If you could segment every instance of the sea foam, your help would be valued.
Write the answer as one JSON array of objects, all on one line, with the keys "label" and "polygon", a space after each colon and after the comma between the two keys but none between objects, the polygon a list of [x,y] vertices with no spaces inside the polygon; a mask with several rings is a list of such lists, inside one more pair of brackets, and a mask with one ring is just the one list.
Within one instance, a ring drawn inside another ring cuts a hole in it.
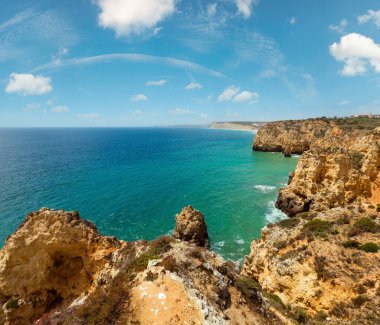
[{"label": "sea foam", "polygon": [[269,212],[265,214],[265,217],[268,223],[273,223],[286,218],[288,216],[281,211],[275,207],[275,201],[270,201],[269,203],[268,201]]},{"label": "sea foam", "polygon": [[275,190],[276,188],[275,186],[263,185],[255,185],[254,188],[262,192],[269,192]]}]

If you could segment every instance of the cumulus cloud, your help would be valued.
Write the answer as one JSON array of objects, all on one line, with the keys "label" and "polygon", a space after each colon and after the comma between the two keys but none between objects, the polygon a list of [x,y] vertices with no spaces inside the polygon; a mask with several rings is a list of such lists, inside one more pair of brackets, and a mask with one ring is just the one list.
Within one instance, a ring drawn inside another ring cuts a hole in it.
[{"label": "cumulus cloud", "polygon": [[53,111],[51,112],[58,113],[62,113],[69,112],[70,108],[69,110],[69,107],[62,105],[58,106],[56,106],[51,109]]},{"label": "cumulus cloud", "polygon": [[96,113],[88,113],[84,114],[77,114],[78,117],[84,119],[96,119],[100,117],[100,114]]},{"label": "cumulus cloud", "polygon": [[348,21],[345,19],[343,19],[343,21],[342,19],[338,25],[329,25],[329,29],[337,32],[341,34],[343,34],[345,30],[345,29],[348,25]]},{"label": "cumulus cloud", "polygon": [[330,54],[338,61],[344,62],[344,66],[340,73],[344,76],[353,76],[363,74],[371,67],[376,73],[380,73],[380,45],[375,43],[373,39],[356,33],[352,33],[342,37],[339,43],[333,43],[330,47]]},{"label": "cumulus cloud", "polygon": [[236,5],[238,9],[239,13],[241,13],[244,17],[246,19],[250,17],[252,13],[252,9],[253,5],[257,3],[259,1],[255,0],[235,0]]},{"label": "cumulus cloud", "polygon": [[240,92],[240,88],[237,87],[233,85],[228,87],[218,96],[217,102],[221,102],[230,101],[237,103],[241,103],[248,102],[252,103],[257,101],[259,97],[258,93],[245,90]]},{"label": "cumulus cloud", "polygon": [[295,17],[294,16],[289,19],[289,23],[292,25],[295,25],[296,23],[297,22]]},{"label": "cumulus cloud", "polygon": [[47,77],[39,76],[35,76],[31,74],[24,74],[12,73],[8,84],[5,90],[8,93],[17,93],[25,96],[30,95],[42,95],[48,93],[53,89],[51,85],[51,79]]},{"label": "cumulus cloud", "polygon": [[377,27],[378,28],[380,28],[380,10],[376,11],[372,10],[368,10],[368,13],[365,15],[358,16],[358,22],[361,24],[373,21]]},{"label": "cumulus cloud", "polygon": [[217,100],[219,102],[227,101],[231,101],[236,94],[238,94],[239,90],[240,89],[232,85],[225,89],[219,96]]},{"label": "cumulus cloud", "polygon": [[203,86],[201,84],[194,82],[189,83],[188,85],[186,85],[185,89],[188,90],[201,89]]},{"label": "cumulus cloud", "polygon": [[175,11],[175,6],[176,0],[97,0],[97,3],[101,11],[99,15],[99,23],[101,27],[114,29],[117,36],[129,36],[133,34],[139,35],[147,30],[151,30],[156,34],[159,30],[156,26]]},{"label": "cumulus cloud", "polygon": [[243,91],[239,93],[231,100],[234,102],[240,103],[247,102],[256,102],[259,96],[257,93],[248,91]]},{"label": "cumulus cloud", "polygon": [[167,82],[167,80],[161,79],[163,80],[151,81],[146,82],[146,84],[144,85],[149,86],[164,86]]},{"label": "cumulus cloud", "polygon": [[142,94],[137,94],[131,97],[132,102],[133,101],[147,101],[148,99],[148,97],[146,95]]}]

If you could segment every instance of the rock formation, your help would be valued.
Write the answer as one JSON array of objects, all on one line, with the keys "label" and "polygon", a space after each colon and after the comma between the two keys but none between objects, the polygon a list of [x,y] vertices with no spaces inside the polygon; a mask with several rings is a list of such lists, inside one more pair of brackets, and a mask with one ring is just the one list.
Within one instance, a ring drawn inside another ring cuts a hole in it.
[{"label": "rock formation", "polygon": [[302,153],[295,172],[290,175],[288,186],[280,190],[276,206],[292,218],[281,221],[262,230],[262,238],[252,243],[250,255],[246,257],[242,273],[258,281],[263,289],[275,294],[293,310],[299,310],[304,317],[318,324],[329,321],[343,323],[380,324],[380,250],[380,216],[376,205],[380,203],[379,191],[380,175],[380,121],[372,120],[364,121],[357,119],[321,119],[304,121],[276,122],[263,127],[258,133],[254,142],[254,149],[264,151],[279,151],[291,153]]},{"label": "rock formation", "polygon": [[193,243],[199,246],[208,246],[208,238],[207,227],[204,218],[203,214],[199,211],[194,209],[191,205],[182,209],[180,213],[176,215],[176,225],[173,236],[175,238]]},{"label": "rock formation", "polygon": [[220,256],[197,244],[204,245],[207,240],[207,232],[202,213],[186,206],[177,217],[177,234],[184,241],[170,237],[161,237],[153,241],[124,242],[100,235],[93,224],[80,218],[78,213],[45,209],[29,214],[17,231],[9,238],[0,253],[0,323],[9,325],[18,324],[71,324],[186,324],[282,324],[284,316],[277,309],[272,296],[266,296],[256,281],[239,275],[239,264],[224,261]]},{"label": "rock formation", "polygon": [[[113,252],[121,247],[121,243],[114,238],[101,236],[92,223],[82,220],[76,212],[55,211],[47,209],[42,209],[28,215],[17,231],[9,237],[0,253],[0,300],[5,303],[3,308],[6,318],[10,324],[27,324],[43,313],[64,302],[69,301],[83,292],[90,290],[99,272],[103,269]],[[16,306],[18,308],[6,308]]]}]

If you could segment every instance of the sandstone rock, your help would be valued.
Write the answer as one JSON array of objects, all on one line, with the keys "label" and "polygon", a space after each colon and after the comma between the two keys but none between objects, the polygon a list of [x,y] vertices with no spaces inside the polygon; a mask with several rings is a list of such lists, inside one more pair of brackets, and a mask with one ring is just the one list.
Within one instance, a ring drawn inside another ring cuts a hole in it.
[{"label": "sandstone rock", "polygon": [[203,214],[199,211],[194,209],[191,205],[182,209],[180,213],[176,215],[176,225],[173,236],[175,238],[193,243],[199,246],[208,246],[208,238],[207,227],[204,218]]},{"label": "sandstone rock", "polygon": [[12,324],[28,324],[44,312],[63,302],[77,297],[90,289],[97,275],[104,267],[112,253],[121,246],[119,241],[110,237],[102,237],[92,223],[82,220],[76,212],[53,211],[45,208],[27,215],[25,220],[14,234],[9,237],[0,253],[0,301],[13,301],[13,306],[18,308],[4,308],[6,322]]}]

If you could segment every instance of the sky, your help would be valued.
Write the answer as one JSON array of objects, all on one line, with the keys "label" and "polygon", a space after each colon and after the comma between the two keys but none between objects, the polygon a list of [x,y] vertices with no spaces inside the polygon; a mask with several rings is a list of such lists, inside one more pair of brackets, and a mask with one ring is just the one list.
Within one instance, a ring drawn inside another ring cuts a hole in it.
[{"label": "sky", "polygon": [[35,127],[98,126],[107,127],[206,124],[216,121],[268,121],[284,119],[297,119],[321,116],[348,116],[353,114],[380,113],[380,0],[172,0],[68,0],[62,1],[40,0],[2,0],[0,15],[0,127]]}]

